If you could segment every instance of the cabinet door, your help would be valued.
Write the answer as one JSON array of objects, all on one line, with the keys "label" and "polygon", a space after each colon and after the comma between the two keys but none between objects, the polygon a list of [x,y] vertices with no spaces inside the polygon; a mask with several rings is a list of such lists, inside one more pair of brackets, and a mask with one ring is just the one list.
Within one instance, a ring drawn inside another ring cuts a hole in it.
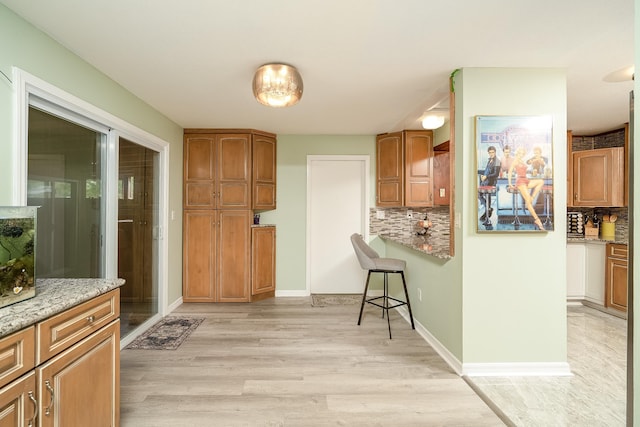
[{"label": "cabinet door", "polygon": [[248,134],[221,134],[216,137],[217,145],[217,178],[218,182],[217,191],[217,207],[220,209],[251,209],[251,196],[250,187],[251,183],[250,170],[251,165],[250,161],[251,157],[251,136]]},{"label": "cabinet door", "polygon": [[216,273],[217,279],[218,302],[248,302],[250,298],[250,258],[251,250],[250,235],[252,216],[252,212],[248,210],[218,210],[219,221],[217,243],[217,269]]},{"label": "cabinet door", "polygon": [[433,146],[432,135],[430,131],[405,131],[405,206],[412,206],[416,207],[425,206],[433,206],[433,176],[432,172]]},{"label": "cabinet door", "polygon": [[19,331],[0,339],[0,388],[5,385],[14,380],[35,367],[35,327],[29,327]]},{"label": "cabinet door", "polygon": [[612,206],[624,206],[624,148],[620,147],[573,152],[573,206],[601,207]]},{"label": "cabinet door", "polygon": [[569,243],[566,250],[567,266],[567,299],[584,299],[585,295],[585,245],[582,243]]},{"label": "cabinet door", "polygon": [[260,210],[272,210],[276,208],[276,139],[272,137],[254,135],[252,145],[252,158],[253,166],[252,170],[253,204],[253,209]]},{"label": "cabinet door", "polygon": [[120,362],[119,331],[120,321],[116,320],[36,369],[39,401],[39,418],[41,427],[60,426],[81,426],[106,427],[119,426],[119,366]]},{"label": "cabinet door", "polygon": [[184,135],[184,142],[183,150],[184,166],[183,170],[184,178],[184,209],[211,209],[215,208],[215,197],[216,193],[215,182],[215,168],[214,168],[216,152],[215,147],[215,135]]},{"label": "cabinet door", "polygon": [[207,211],[189,210],[184,212],[183,219],[184,223],[183,230],[183,302],[214,302],[216,298],[215,291],[215,264],[217,247],[216,242],[216,229],[217,211]]},{"label": "cabinet door", "polygon": [[450,156],[448,152],[434,152],[433,163],[433,178],[434,176],[433,193],[434,205],[438,206],[449,205],[450,201]]},{"label": "cabinet door", "polygon": [[623,311],[627,311],[628,301],[628,290],[627,286],[628,282],[628,270],[627,249],[627,245],[609,244],[607,246],[606,275],[605,306],[617,309]]},{"label": "cabinet door", "polygon": [[252,295],[256,295],[275,291],[275,227],[254,227],[252,230],[252,276],[251,280],[252,286]]},{"label": "cabinet door", "polygon": [[586,254],[585,259],[585,299],[591,302],[604,306],[605,295],[605,266],[603,261],[606,257],[606,245],[599,243],[585,243]]},{"label": "cabinet door", "polygon": [[36,399],[36,383],[35,372],[31,372],[12,383],[0,389],[0,427],[19,427],[36,426],[35,416],[38,403]]},{"label": "cabinet door", "polygon": [[376,167],[377,179],[377,205],[390,207],[403,206],[404,202],[404,175],[403,170],[404,152],[401,132],[397,132],[378,136],[376,141],[377,151]]}]

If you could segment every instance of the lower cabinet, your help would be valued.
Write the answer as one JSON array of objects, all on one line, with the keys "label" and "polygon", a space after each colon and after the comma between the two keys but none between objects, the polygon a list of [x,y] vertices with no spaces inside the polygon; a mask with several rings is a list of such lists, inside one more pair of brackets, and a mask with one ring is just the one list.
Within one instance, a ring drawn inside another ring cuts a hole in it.
[{"label": "lower cabinet", "polygon": [[628,269],[628,250],[627,245],[607,243],[605,271],[606,269],[605,282],[605,306],[613,308],[622,311],[627,311],[628,302],[627,289],[628,279],[627,275]]},{"label": "lower cabinet", "polygon": [[276,229],[273,225],[266,227],[252,227],[252,301],[275,296],[275,257],[276,253],[275,246],[275,235]]},{"label": "lower cabinet", "polygon": [[249,302],[250,298],[250,229],[253,213],[248,210],[185,210],[184,215],[183,242],[183,302]]},{"label": "lower cabinet", "polygon": [[36,425],[36,410],[38,403],[35,396],[36,384],[36,377],[33,371],[10,384],[0,389],[0,427],[31,427]]},{"label": "lower cabinet", "polygon": [[605,276],[604,266],[602,261],[605,257],[605,253],[606,245],[601,242],[589,242],[585,244],[585,300],[599,305],[604,306],[605,294],[605,288],[604,284]]},{"label": "lower cabinet", "polygon": [[567,264],[567,300],[583,300],[585,297],[585,245],[582,243],[568,243],[566,252]]},{"label": "lower cabinet", "polygon": [[[120,397],[119,393],[120,359],[119,288],[107,293],[65,311],[35,325],[0,339],[0,427],[31,426],[71,426],[118,427],[120,423]],[[14,380],[16,373],[21,373],[20,377]],[[35,355],[38,348],[40,356]]]}]

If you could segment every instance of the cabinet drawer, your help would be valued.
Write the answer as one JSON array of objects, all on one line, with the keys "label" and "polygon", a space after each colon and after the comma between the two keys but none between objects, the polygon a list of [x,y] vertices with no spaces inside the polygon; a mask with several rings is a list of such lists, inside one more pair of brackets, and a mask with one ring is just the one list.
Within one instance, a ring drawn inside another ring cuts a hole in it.
[{"label": "cabinet drawer", "polygon": [[34,327],[29,327],[5,337],[0,340],[0,388],[5,385],[14,380],[26,372],[34,368],[35,364],[35,336]]},{"label": "cabinet drawer", "polygon": [[40,364],[74,344],[119,317],[119,288],[77,306],[37,324],[37,340],[38,344],[37,355],[37,364]]},{"label": "cabinet drawer", "polygon": [[628,253],[628,249],[627,245],[619,244],[608,244],[607,247],[608,252],[607,256],[611,257],[627,259]]}]

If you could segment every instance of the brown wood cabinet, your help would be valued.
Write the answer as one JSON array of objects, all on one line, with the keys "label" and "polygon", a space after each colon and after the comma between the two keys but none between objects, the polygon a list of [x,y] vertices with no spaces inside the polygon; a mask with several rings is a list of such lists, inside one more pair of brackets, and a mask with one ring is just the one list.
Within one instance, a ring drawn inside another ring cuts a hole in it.
[{"label": "brown wood cabinet", "polygon": [[621,244],[608,243],[605,269],[605,307],[611,307],[623,311],[627,311],[628,301],[628,279],[627,275],[628,271],[628,249],[627,245]]},{"label": "brown wood cabinet", "polygon": [[434,183],[433,188],[433,193],[434,205],[439,206],[448,206],[450,203],[450,164],[449,143],[444,143],[434,147],[433,168],[433,178]]},{"label": "brown wood cabinet", "polygon": [[276,136],[265,132],[247,129],[186,129],[184,137],[183,289],[183,301],[188,302],[249,302],[252,295],[251,280],[252,274],[251,255],[251,226],[254,209],[260,211],[276,209]]},{"label": "brown wood cabinet", "polygon": [[377,135],[376,142],[377,206],[386,207],[408,206],[413,207],[433,206],[433,132],[426,131],[406,131]]},{"label": "brown wood cabinet", "polygon": [[573,206],[580,207],[608,207],[623,206],[625,198],[624,169],[624,147],[617,147],[573,152],[573,178],[572,182],[573,190]]},{"label": "brown wood cabinet", "polygon": [[184,209],[251,209],[251,175],[250,177],[251,139],[251,134],[185,134],[183,151],[184,161]]},{"label": "brown wood cabinet", "polygon": [[276,138],[272,136],[260,135],[253,135],[252,148],[252,173],[253,201],[252,205],[253,209],[262,211],[276,209]]},{"label": "brown wood cabinet", "polygon": [[36,398],[36,378],[35,374],[32,370],[29,374],[25,375],[12,383],[4,387],[0,388],[0,427],[24,427],[36,425],[36,409],[38,406],[38,402]]},{"label": "brown wood cabinet", "polygon": [[0,426],[92,426],[117,427],[120,423],[120,349],[119,288],[111,291],[6,337],[0,339]]},{"label": "brown wood cabinet", "polygon": [[184,212],[183,243],[183,301],[188,302],[249,302],[250,266],[250,227],[252,219],[252,212],[248,210],[212,210],[206,211],[188,210]]},{"label": "brown wood cabinet", "polygon": [[252,273],[251,288],[252,300],[256,300],[268,297],[275,296],[275,258],[276,254],[275,241],[276,228],[272,226],[266,227],[252,227]]}]

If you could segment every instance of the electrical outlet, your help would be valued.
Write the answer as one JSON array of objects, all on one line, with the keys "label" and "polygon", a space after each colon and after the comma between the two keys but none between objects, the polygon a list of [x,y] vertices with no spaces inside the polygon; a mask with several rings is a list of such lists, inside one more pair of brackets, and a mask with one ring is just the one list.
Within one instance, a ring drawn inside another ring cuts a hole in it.
[{"label": "electrical outlet", "polygon": [[440,188],[439,191],[439,195],[442,199],[443,198],[446,196],[446,189],[444,188]]},{"label": "electrical outlet", "polygon": [[422,295],[421,290],[422,289],[418,288],[418,300],[421,301],[422,301]]},{"label": "electrical outlet", "polygon": [[408,210],[407,213],[407,217],[408,219],[412,219],[413,217],[413,212],[412,210]]},{"label": "electrical outlet", "polygon": [[376,213],[376,219],[385,219],[385,211],[383,210],[377,210]]}]

